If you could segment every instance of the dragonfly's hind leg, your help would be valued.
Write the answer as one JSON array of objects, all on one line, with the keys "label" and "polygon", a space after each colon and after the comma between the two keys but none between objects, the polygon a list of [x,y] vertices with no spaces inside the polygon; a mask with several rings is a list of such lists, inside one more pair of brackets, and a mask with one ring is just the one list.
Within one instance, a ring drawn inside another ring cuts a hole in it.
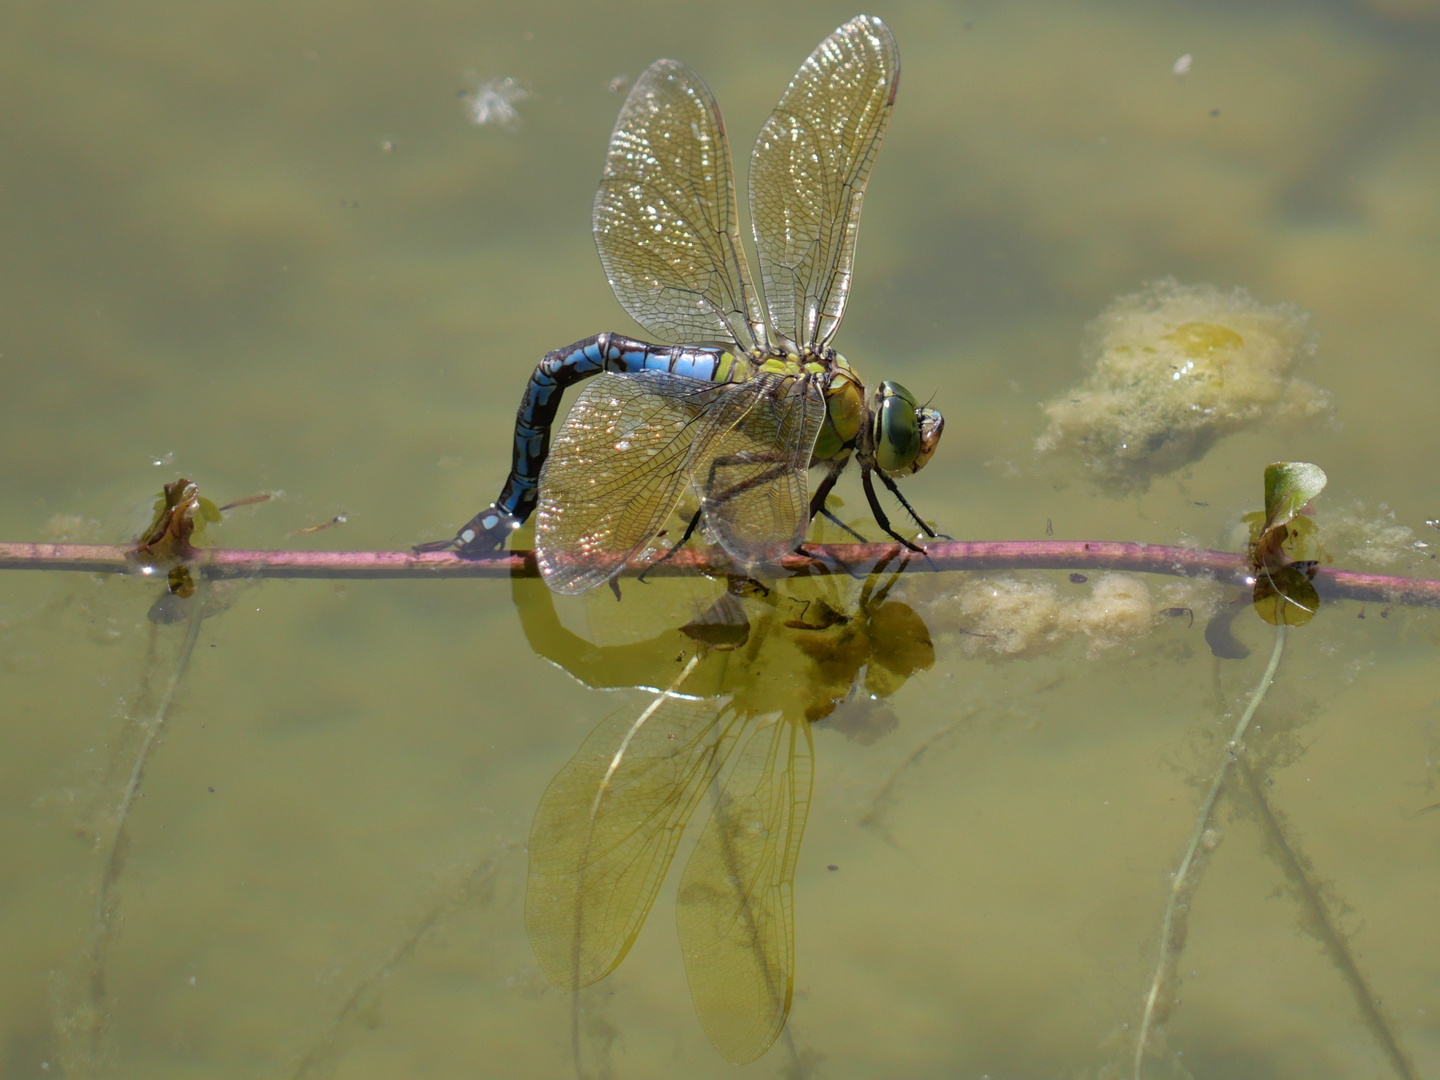
[{"label": "dragonfly's hind leg", "polygon": [[697,509],[689,521],[683,535],[663,556],[652,563],[637,577],[637,581],[644,582],[646,576],[654,567],[671,559],[688,541],[697,529],[703,513],[702,509]]},{"label": "dragonfly's hind leg", "polygon": [[[808,550],[803,543],[795,548],[795,553],[804,556],[812,561],[839,571],[856,580],[860,580],[862,576],[855,566],[842,560],[831,552],[823,550]],[[796,576],[811,576],[812,572],[819,573],[810,566],[804,566],[796,572]]]},{"label": "dragonfly's hind leg", "polygon": [[829,496],[850,458],[850,452],[846,452],[825,462],[826,474],[811,499],[809,512],[811,520],[817,516],[822,516],[862,543],[868,542],[864,536],[837,517],[826,505]]},{"label": "dragonfly's hind leg", "polygon": [[827,508],[822,507],[819,514],[847,533],[861,544],[869,541],[861,534],[842,520]]}]

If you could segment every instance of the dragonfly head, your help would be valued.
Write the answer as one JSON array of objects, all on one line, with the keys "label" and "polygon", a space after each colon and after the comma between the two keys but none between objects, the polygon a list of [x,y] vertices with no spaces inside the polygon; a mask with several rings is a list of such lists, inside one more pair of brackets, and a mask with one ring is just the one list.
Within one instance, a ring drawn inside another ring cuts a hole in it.
[{"label": "dragonfly head", "polygon": [[888,475],[908,475],[919,471],[934,454],[944,427],[943,418],[938,411],[918,405],[914,395],[899,383],[886,381],[879,384],[871,410],[873,443],[876,467]]}]

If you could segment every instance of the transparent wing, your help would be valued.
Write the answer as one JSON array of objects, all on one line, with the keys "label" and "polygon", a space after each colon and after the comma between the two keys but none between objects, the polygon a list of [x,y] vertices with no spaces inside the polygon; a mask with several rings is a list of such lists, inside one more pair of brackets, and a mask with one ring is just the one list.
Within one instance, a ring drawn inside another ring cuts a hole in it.
[{"label": "transparent wing", "polygon": [[813,775],[813,746],[808,722],[779,719],[755,731],[745,744],[684,871],[677,901],[677,922],[693,1004],[705,1030],[716,1049],[730,1062],[743,1065],[763,1055],[783,1028],[791,1004],[794,960],[793,880],[809,806]]},{"label": "transparent wing", "polygon": [[713,434],[714,417],[723,410],[722,398],[737,386],[708,383],[650,371],[627,375],[604,373],[591,380],[575,402],[554,439],[541,474],[539,505],[536,518],[537,560],[548,585],[558,593],[581,593],[608,580],[652,541],[674,511],[683,492],[697,451]]},{"label": "transparent wing", "polygon": [[699,463],[694,475],[707,527],[739,568],[751,574],[773,565],[801,544],[809,522],[807,471],[812,451],[827,410],[823,393],[812,380],[775,380],[772,393],[759,396],[748,410],[706,447],[706,460]]},{"label": "transparent wing", "polygon": [[740,242],[730,153],[719,108],[701,78],[682,62],[657,60],[636,80],[616,121],[593,211],[593,229],[605,273],[618,300],[638,322],[667,341],[688,343],[728,338],[745,350],[764,342],[764,327]]},{"label": "transparent wing", "polygon": [[[548,585],[558,593],[581,593],[610,579],[650,544],[672,515],[688,482],[696,483],[709,517],[712,485],[741,476],[750,461],[767,456],[773,461],[782,448],[775,439],[809,437],[803,448],[784,445],[784,455],[806,464],[825,405],[809,382],[765,374],[742,383],[716,384],[648,370],[634,374],[603,373],[592,380],[573,405],[551,447],[540,480],[541,497],[536,519],[537,561]],[[734,558],[749,566],[773,549],[786,547],[806,519],[804,467],[773,476],[784,491],[769,499],[758,484],[735,493],[726,487],[716,510],[721,539]]]},{"label": "transparent wing", "polygon": [[767,308],[772,326],[798,344],[827,345],[841,322],[847,298],[863,194],[890,115],[899,81],[899,52],[890,30],[877,18],[859,15],[830,34],[801,66],[759,134],[752,155],[749,182],[750,208]]},{"label": "transparent wing", "polygon": [[638,935],[668,869],[688,819],[735,744],[743,722],[724,709],[724,701],[696,701],[661,693],[639,717],[622,714],[601,723],[547,788],[534,819],[529,845],[530,867],[526,898],[526,925],[532,948],[543,971],[553,983],[568,990],[586,986],[605,976],[619,964]]}]

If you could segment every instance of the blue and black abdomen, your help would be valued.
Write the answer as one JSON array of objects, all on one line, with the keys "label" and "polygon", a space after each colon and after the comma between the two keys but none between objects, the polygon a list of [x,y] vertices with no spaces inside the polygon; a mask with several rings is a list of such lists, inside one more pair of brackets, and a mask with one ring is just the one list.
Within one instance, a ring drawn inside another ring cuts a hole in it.
[{"label": "blue and black abdomen", "polygon": [[537,503],[540,472],[548,454],[552,429],[565,388],[604,371],[626,374],[652,369],[707,382],[729,382],[736,370],[736,357],[721,346],[661,346],[606,332],[549,353],[536,368],[527,385],[517,412],[511,470],[497,501],[466,524],[452,540],[421,545],[416,550],[436,550],[454,546],[460,554],[474,555],[502,548],[507,535],[529,518]]}]

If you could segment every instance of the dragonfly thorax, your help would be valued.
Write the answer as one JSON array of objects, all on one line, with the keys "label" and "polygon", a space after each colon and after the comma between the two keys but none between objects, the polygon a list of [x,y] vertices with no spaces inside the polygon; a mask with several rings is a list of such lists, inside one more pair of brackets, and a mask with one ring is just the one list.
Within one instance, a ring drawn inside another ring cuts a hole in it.
[{"label": "dragonfly thorax", "polygon": [[865,424],[866,405],[864,387],[844,357],[830,348],[807,345],[800,352],[772,345],[768,350],[756,346],[745,355],[749,362],[747,369],[733,363],[735,357],[726,351],[724,373],[716,378],[739,381],[757,374],[778,375],[793,379],[806,379],[821,388],[826,402],[826,414],[812,451],[811,464],[827,461],[854,447]]},{"label": "dragonfly thorax", "polygon": [[812,452],[812,464],[830,460],[853,446],[864,424],[865,404],[863,387],[843,359],[837,357],[838,362],[828,372],[825,385],[826,415]]}]

